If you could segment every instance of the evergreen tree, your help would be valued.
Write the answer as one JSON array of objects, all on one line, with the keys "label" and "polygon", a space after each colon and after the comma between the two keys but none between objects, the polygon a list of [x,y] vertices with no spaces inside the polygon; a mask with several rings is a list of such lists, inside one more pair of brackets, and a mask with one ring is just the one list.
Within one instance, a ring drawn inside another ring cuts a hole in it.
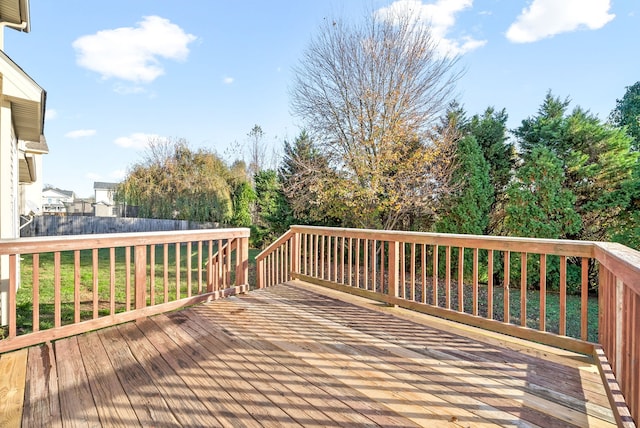
[{"label": "evergreen tree", "polygon": [[488,234],[500,234],[504,218],[504,204],[506,187],[511,179],[517,158],[514,146],[508,139],[506,123],[508,118],[505,108],[498,111],[489,106],[482,115],[474,115],[465,127],[466,131],[475,138],[488,165],[490,182],[493,188],[492,203],[490,209],[489,224],[484,231]]},{"label": "evergreen tree", "polygon": [[267,241],[271,241],[284,233],[294,221],[291,208],[283,192],[281,184],[276,171],[272,170],[264,170],[255,175],[255,180],[256,202],[259,222],[255,223],[252,233],[256,246],[261,246]]},{"label": "evergreen tree", "polygon": [[251,210],[252,205],[256,199],[256,195],[254,190],[248,181],[242,181],[235,189],[233,197],[233,216],[231,220],[231,225],[238,227],[249,227],[252,225]]},{"label": "evergreen tree", "polygon": [[523,165],[518,169],[514,180],[509,186],[507,191],[508,199],[506,207],[505,228],[509,235],[542,238],[566,238],[576,233],[580,228],[582,221],[574,209],[575,197],[570,190],[563,188],[564,176],[561,161],[547,148],[540,146],[533,148]]},{"label": "evergreen tree", "polygon": [[476,140],[473,136],[466,136],[458,141],[458,146],[456,152],[455,169],[452,175],[453,187],[455,191],[446,195],[441,202],[440,216],[435,225],[436,231],[446,233],[485,234],[489,220],[489,213],[493,198],[493,189],[490,183],[489,167]]},{"label": "evergreen tree", "polygon": [[331,176],[327,158],[322,155],[307,132],[303,130],[297,138],[292,142],[284,141],[284,153],[282,163],[278,171],[279,179],[282,185],[282,190],[297,224],[310,224],[335,225],[337,223],[326,215],[326,208],[331,201],[327,199],[321,207],[322,195],[326,194],[327,181],[326,177]]},{"label": "evergreen tree", "polygon": [[613,125],[620,127],[626,127],[627,132],[633,139],[632,148],[636,151],[640,151],[640,81],[626,88],[626,91],[622,99],[617,99],[615,108],[610,115],[610,120]]},{"label": "evergreen tree", "polygon": [[517,138],[523,160],[526,164],[534,150],[541,147],[547,149],[560,163],[564,176],[563,187],[575,196],[574,208],[582,220],[582,227],[566,238],[590,240],[609,240],[620,227],[620,214],[630,205],[633,178],[632,171],[638,156],[630,150],[631,138],[626,135],[623,129],[604,124],[597,117],[578,107],[569,115],[566,111],[570,103],[568,99],[561,100],[548,93],[537,115],[524,120],[519,128],[513,131]]}]

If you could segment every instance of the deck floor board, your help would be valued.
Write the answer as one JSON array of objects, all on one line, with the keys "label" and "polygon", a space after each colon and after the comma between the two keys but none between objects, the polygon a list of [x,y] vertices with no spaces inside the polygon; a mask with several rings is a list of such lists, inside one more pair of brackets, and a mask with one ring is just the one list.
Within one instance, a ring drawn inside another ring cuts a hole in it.
[{"label": "deck floor board", "polygon": [[[24,371],[22,426],[232,426],[315,427],[328,426],[369,427],[378,426],[401,427],[429,426],[466,427],[611,427],[615,425],[598,372],[587,357],[540,345],[527,346],[524,342],[424,316],[403,315],[353,298],[339,298],[338,293],[299,283],[293,283],[250,292],[246,294],[81,335],[28,349]],[[11,358],[5,353],[0,360]]]}]

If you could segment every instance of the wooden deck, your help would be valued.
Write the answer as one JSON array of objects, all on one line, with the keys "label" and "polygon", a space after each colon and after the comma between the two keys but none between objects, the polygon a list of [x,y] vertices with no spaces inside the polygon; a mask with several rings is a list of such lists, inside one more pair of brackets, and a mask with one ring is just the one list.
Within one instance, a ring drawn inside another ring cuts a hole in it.
[{"label": "wooden deck", "polygon": [[596,367],[587,357],[384,306],[299,283],[294,283],[253,291],[248,294],[145,319],[0,356],[0,426],[265,426],[451,426],[470,427],[483,426],[598,427],[616,426]]}]

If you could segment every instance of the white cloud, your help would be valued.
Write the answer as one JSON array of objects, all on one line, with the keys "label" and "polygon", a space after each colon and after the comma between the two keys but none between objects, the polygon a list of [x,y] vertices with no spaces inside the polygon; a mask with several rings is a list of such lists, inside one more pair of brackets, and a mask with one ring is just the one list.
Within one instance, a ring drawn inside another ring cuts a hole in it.
[{"label": "white cloud", "polygon": [[138,150],[142,150],[148,147],[150,141],[155,141],[163,139],[159,135],[153,134],[138,133],[134,133],[129,136],[117,138],[114,143],[120,146],[125,148],[129,148]]},{"label": "white cloud", "polygon": [[76,130],[65,133],[65,137],[72,138],[77,139],[75,138],[80,138],[92,136],[96,134],[96,130],[92,129],[79,129],[81,130]]},{"label": "white cloud", "polygon": [[186,59],[189,53],[188,44],[196,40],[195,36],[187,33],[180,27],[166,19],[158,16],[147,16],[135,27],[125,27],[108,30],[103,30],[91,35],[85,35],[75,40],[72,45],[76,51],[78,65],[99,73],[103,79],[115,78],[140,83],[147,83],[151,82],[164,73],[160,58],[182,61]]},{"label": "white cloud", "polygon": [[534,0],[528,7],[524,9],[507,31],[506,36],[511,42],[518,43],[533,42],[559,34],[585,28],[592,30],[600,29],[616,17],[608,12],[611,6],[610,0]]},{"label": "white cloud", "polygon": [[102,176],[96,173],[88,173],[84,176],[88,179],[92,181],[100,181],[102,180]]},{"label": "white cloud", "polygon": [[235,79],[232,77],[224,77],[223,79],[223,83],[226,84],[231,84],[233,83]]},{"label": "white cloud", "polygon": [[45,114],[45,119],[48,120],[52,120],[56,119],[58,115],[56,110],[54,109],[46,109]]},{"label": "white cloud", "polygon": [[486,40],[478,40],[468,36],[456,38],[448,38],[447,35],[455,25],[456,21],[456,14],[466,9],[471,8],[473,4],[473,0],[438,0],[434,3],[428,4],[423,4],[421,0],[397,0],[387,7],[383,7],[376,12],[378,16],[384,19],[392,19],[396,16],[409,13],[419,21],[431,25],[431,35],[438,44],[438,49],[442,55],[460,55],[478,48],[486,44]]}]

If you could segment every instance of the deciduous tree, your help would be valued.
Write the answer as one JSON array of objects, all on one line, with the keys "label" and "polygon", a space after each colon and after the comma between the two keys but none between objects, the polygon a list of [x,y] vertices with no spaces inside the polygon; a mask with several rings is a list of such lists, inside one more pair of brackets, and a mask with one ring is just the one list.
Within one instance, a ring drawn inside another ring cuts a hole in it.
[{"label": "deciduous tree", "polygon": [[129,205],[137,206],[139,217],[166,219],[180,219],[205,222],[228,222],[232,216],[232,206],[231,195],[233,190],[228,181],[229,172],[225,163],[212,152],[202,149],[192,151],[185,140],[181,139],[151,140],[143,160],[131,168],[126,177],[117,190],[118,197]]},{"label": "deciduous tree", "polygon": [[344,225],[388,229],[402,227],[412,218],[431,214],[440,194],[446,194],[454,145],[449,133],[434,133],[434,126],[452,96],[453,87],[458,75],[455,70],[456,58],[439,56],[429,25],[408,11],[403,15],[387,16],[372,14],[360,23],[348,23],[340,19],[326,20],[307,48],[295,72],[291,95],[293,112],[302,118],[314,140],[317,148],[327,162],[327,168],[320,172],[325,176],[315,179],[314,197],[307,201],[322,212],[322,217],[339,218]]}]

